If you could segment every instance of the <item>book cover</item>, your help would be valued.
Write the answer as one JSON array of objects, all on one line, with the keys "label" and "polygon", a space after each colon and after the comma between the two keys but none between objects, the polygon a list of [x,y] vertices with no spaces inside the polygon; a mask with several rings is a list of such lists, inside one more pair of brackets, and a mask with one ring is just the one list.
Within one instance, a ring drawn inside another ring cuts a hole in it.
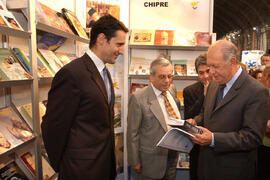
[{"label": "book cover", "polygon": [[209,32],[196,32],[194,33],[196,45],[199,46],[205,46],[207,47],[211,45],[211,41],[210,34]]},{"label": "book cover", "polygon": [[178,31],[174,31],[174,36],[173,45],[176,46],[195,46],[195,41],[194,32],[190,32]]},{"label": "book cover", "polygon": [[6,23],[4,19],[0,14],[0,26],[9,27],[7,23]]},{"label": "book cover", "polygon": [[135,45],[154,45],[155,31],[156,30],[140,30],[134,29],[131,31],[130,44]]},{"label": "book cover", "polygon": [[131,86],[130,90],[130,94],[134,93],[135,92],[140,89],[144,88],[144,87],[148,86],[148,84],[136,83],[132,83]]},{"label": "book cover", "polygon": [[172,62],[174,69],[174,75],[181,76],[186,76],[187,74],[187,66],[186,64],[187,60],[172,60]]},{"label": "book cover", "polygon": [[[19,110],[22,115],[24,118],[28,123],[33,130],[32,110],[32,105],[30,102],[29,104],[25,104],[19,107]],[[45,115],[46,109],[45,105],[41,102],[39,102],[39,111],[40,125],[42,122],[42,117]]]},{"label": "book cover", "polygon": [[64,65],[65,65],[71,62],[71,61],[67,54],[59,52],[54,52],[55,54],[62,63]]},{"label": "book cover", "polygon": [[189,155],[188,153],[179,153],[178,160],[176,168],[183,168],[188,169],[189,167],[189,163],[190,165],[189,161],[190,163],[189,158],[190,160]]},{"label": "book cover", "polygon": [[38,62],[42,63],[44,67],[48,70],[51,75],[50,78],[51,76],[54,77],[55,73],[49,64],[44,58],[38,50],[37,53],[37,58]]},{"label": "book cover", "polygon": [[[35,156],[32,148],[30,151],[19,154],[19,157],[20,159],[29,170],[32,174],[34,177],[35,175]],[[55,172],[43,156],[41,156],[42,163],[43,179],[45,180],[49,180],[51,176],[52,176],[56,173]]]},{"label": "book cover", "polygon": [[33,138],[33,135],[31,131],[27,126],[18,116],[11,108],[5,108],[0,110],[0,154],[1,154]]},{"label": "book cover", "polygon": [[132,57],[131,58],[129,73],[131,75],[149,75],[150,73],[150,65],[152,61],[153,60],[148,60],[144,58]]},{"label": "book cover", "polygon": [[12,51],[8,49],[4,48],[0,48],[0,72],[1,80],[19,80],[30,79],[32,78],[29,73],[26,72],[26,71],[21,65],[12,53]]},{"label": "book cover", "polygon": [[173,43],[174,31],[172,30],[156,30],[155,32],[155,36],[154,45],[169,45],[169,46],[173,45]]},{"label": "book cover", "polygon": [[[30,71],[30,64],[29,55],[24,51],[18,48],[13,48],[13,52],[17,55],[18,58],[25,67],[26,68],[29,73]],[[38,73],[38,77],[52,77],[55,75],[51,73],[50,73],[49,69],[44,65],[44,62],[43,64],[38,56],[37,57],[37,63]]]},{"label": "book cover", "polygon": [[3,3],[4,2],[0,1],[0,5],[2,8],[0,10],[0,15],[3,21],[4,21],[3,25],[5,26],[6,23],[8,27],[18,30],[22,30],[23,32],[23,29],[14,16],[11,12],[7,10],[7,9]]},{"label": "book cover", "polygon": [[123,171],[123,166],[124,150],[124,146],[123,142],[124,140],[123,133],[117,133],[119,134],[115,134],[115,149],[116,163],[116,167],[117,173],[122,173]]},{"label": "book cover", "polygon": [[3,180],[28,180],[27,176],[24,173],[18,166],[15,162],[16,161],[12,160],[2,165],[0,165],[0,179]]},{"label": "book cover", "polygon": [[88,39],[88,37],[82,26],[80,22],[74,14],[74,13],[69,10],[68,10],[64,8],[62,8],[62,12],[64,16],[65,19],[69,25],[72,30],[81,37],[87,39]]},{"label": "book cover", "polygon": [[186,67],[187,65],[187,76],[197,76],[197,73],[195,67],[195,66],[194,62],[195,64],[194,60],[187,60]]},{"label": "book cover", "polygon": [[44,59],[46,60],[53,71],[55,73],[57,73],[61,68],[62,66],[63,68],[63,64],[61,62],[53,52],[49,50],[39,49],[38,50],[41,54]]},{"label": "book cover", "polygon": [[41,3],[37,3],[36,7],[37,5],[36,11],[38,20],[43,23],[51,26],[62,31],[67,32],[73,34],[73,33],[69,26],[62,16],[62,14],[56,11]]},{"label": "book cover", "polygon": [[39,39],[37,43],[37,47],[40,49],[45,49],[49,50],[54,51],[56,50],[64,44],[66,40],[66,38],[49,33],[46,33],[42,35],[40,39]]},{"label": "book cover", "polygon": [[121,126],[121,95],[117,95],[118,96],[115,96],[114,111],[114,128],[122,127]]}]

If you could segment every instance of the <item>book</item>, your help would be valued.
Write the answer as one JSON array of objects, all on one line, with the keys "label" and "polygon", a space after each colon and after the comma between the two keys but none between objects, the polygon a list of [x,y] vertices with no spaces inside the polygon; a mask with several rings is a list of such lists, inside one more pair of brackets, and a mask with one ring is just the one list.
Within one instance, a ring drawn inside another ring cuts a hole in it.
[{"label": "book", "polygon": [[13,54],[11,50],[4,48],[0,48],[0,75],[1,80],[19,80],[32,79],[32,78],[29,73],[26,72],[26,71],[21,65],[17,59]]},{"label": "book", "polygon": [[21,144],[27,141],[32,139],[34,137],[30,129],[18,116],[11,108],[5,108],[0,110],[0,154],[4,153]]},{"label": "book", "polygon": [[186,64],[187,60],[172,60],[172,62],[174,69],[174,75],[181,76],[186,76],[187,74],[187,66]]},{"label": "book", "polygon": [[64,65],[65,65],[71,62],[71,60],[68,56],[67,54],[59,52],[54,52],[55,54],[62,63]]},{"label": "book", "polygon": [[36,5],[36,10],[37,20],[42,23],[53,27],[59,30],[69,33],[74,34],[67,23],[64,19],[61,13],[54,10],[43,4],[39,2]]},{"label": "book", "polygon": [[[35,157],[33,149],[30,150],[30,151],[18,153],[18,157],[17,161],[20,166],[24,166],[25,167],[31,172],[32,176],[36,177],[35,176]],[[49,180],[55,173],[55,172],[44,157],[42,155],[41,158],[42,164],[43,180]]]},{"label": "book", "polygon": [[190,164],[190,158],[188,153],[179,153],[177,164],[176,168],[181,168],[188,169]]},{"label": "book", "polygon": [[116,169],[117,173],[122,173],[123,171],[123,167],[124,151],[124,142],[123,144],[124,140],[123,133],[117,133],[119,134],[115,134],[115,148],[116,164]]},{"label": "book", "polygon": [[0,179],[3,180],[28,180],[27,176],[24,173],[19,167],[14,160],[12,160],[8,162],[1,165],[0,163]]},{"label": "book", "polygon": [[0,5],[2,8],[0,9],[0,13],[1,19],[5,22],[1,22],[1,25],[6,26],[6,25],[11,28],[18,30],[22,30],[23,32],[23,29],[14,16],[11,12],[7,10],[6,6],[4,5],[2,1],[0,1]]},{"label": "book", "polygon": [[176,46],[195,46],[195,41],[194,32],[188,32],[176,30],[175,32],[174,30],[174,36],[173,45]]},{"label": "book", "polygon": [[118,96],[115,96],[114,111],[114,128],[122,127],[121,126],[121,95],[117,95]]},{"label": "book", "polygon": [[[18,58],[24,66],[29,73],[31,70],[29,56],[26,52],[18,48],[13,48],[13,51]],[[52,77],[55,75],[49,71],[48,67],[45,66],[47,65],[43,63],[37,55],[37,59],[38,77]]]},{"label": "book", "polygon": [[148,84],[138,83],[132,83],[130,89],[130,94],[134,93],[134,92],[147,86],[148,86]]},{"label": "book", "polygon": [[150,65],[152,61],[153,60],[148,60],[144,58],[132,57],[131,58],[129,73],[131,75],[135,74],[136,75],[149,75],[150,73]]},{"label": "book", "polygon": [[88,39],[88,37],[82,26],[80,22],[77,18],[74,13],[69,10],[68,10],[64,8],[62,8],[62,12],[64,16],[65,19],[74,33],[78,34],[79,36],[83,38]]},{"label": "book", "polygon": [[155,34],[155,30],[140,30],[134,29],[131,31],[130,44],[135,45],[154,45]]},{"label": "book", "polygon": [[40,49],[45,49],[49,50],[54,51],[56,50],[64,44],[66,40],[66,38],[49,33],[46,33],[42,35],[40,39],[39,39],[37,43],[37,47]]},{"label": "book", "polygon": [[202,134],[203,133],[201,129],[191,124],[185,120],[170,118],[169,119],[167,124],[172,127],[177,128],[179,128],[188,132],[198,133]]},{"label": "book", "polygon": [[[28,122],[29,126],[33,129],[32,111],[32,105],[30,102],[29,104],[25,104],[19,107],[19,110],[22,115],[27,122]],[[42,122],[42,117],[45,115],[46,109],[45,105],[41,102],[39,102],[39,111],[40,125]]]},{"label": "book", "polygon": [[179,128],[171,128],[170,130],[165,133],[165,134],[157,144],[156,146],[173,150],[186,153],[189,153],[193,147],[193,143],[189,136],[194,137],[193,135]]},{"label": "book", "polygon": [[53,52],[49,50],[42,49],[38,49],[38,50],[42,56],[46,61],[46,63],[47,61],[49,65],[55,74],[56,73],[61,69],[62,66],[63,68],[63,64],[61,62]]},{"label": "book", "polygon": [[42,63],[43,65],[49,72],[52,76],[52,78],[55,74],[55,73],[49,64],[44,58],[38,50],[37,53],[37,58],[38,62]]},{"label": "book", "polygon": [[170,46],[174,44],[173,43],[174,31],[172,30],[156,30],[155,33],[154,45],[166,45]]},{"label": "book", "polygon": [[210,34],[209,32],[196,32],[194,33],[196,45],[199,46],[205,46],[207,47],[211,45],[211,41]]},{"label": "book", "polygon": [[187,76],[197,76],[197,73],[195,67],[195,62],[192,60],[187,60],[186,67],[187,65]]}]

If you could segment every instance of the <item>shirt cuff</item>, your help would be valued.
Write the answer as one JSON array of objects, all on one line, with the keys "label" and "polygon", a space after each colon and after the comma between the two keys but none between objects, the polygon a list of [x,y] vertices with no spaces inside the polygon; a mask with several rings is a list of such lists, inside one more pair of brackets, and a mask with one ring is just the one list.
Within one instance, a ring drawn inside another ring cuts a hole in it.
[{"label": "shirt cuff", "polygon": [[214,145],[214,133],[212,133],[212,141],[210,145],[210,147],[214,147],[215,143]]}]

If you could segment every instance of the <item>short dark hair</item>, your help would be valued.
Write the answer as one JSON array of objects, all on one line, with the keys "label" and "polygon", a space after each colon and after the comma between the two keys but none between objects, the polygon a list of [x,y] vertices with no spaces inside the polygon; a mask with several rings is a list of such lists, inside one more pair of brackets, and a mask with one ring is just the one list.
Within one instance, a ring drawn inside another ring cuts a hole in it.
[{"label": "short dark hair", "polygon": [[262,59],[262,57],[266,56],[270,56],[270,49],[267,49],[265,53],[261,56],[261,61]]},{"label": "short dark hair", "polygon": [[128,31],[128,30],[124,24],[111,15],[104,15],[96,21],[92,27],[90,35],[90,42],[89,46],[90,48],[94,46],[96,43],[97,38],[100,33],[103,33],[108,41],[110,41],[111,38],[116,36],[115,32],[119,30],[123,31],[127,33]]},{"label": "short dark hair", "polygon": [[207,65],[207,58],[206,54],[202,54],[198,56],[195,61],[195,67],[197,73],[198,71],[198,67],[201,65]]}]

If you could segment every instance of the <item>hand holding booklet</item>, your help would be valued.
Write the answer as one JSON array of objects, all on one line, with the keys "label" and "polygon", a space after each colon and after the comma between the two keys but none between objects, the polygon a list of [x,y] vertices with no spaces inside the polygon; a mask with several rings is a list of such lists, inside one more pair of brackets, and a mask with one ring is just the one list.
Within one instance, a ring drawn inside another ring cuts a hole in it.
[{"label": "hand holding booklet", "polygon": [[176,119],[170,119],[170,122],[169,120],[168,125],[172,126],[173,128],[168,131],[162,138],[158,143],[157,146],[173,150],[181,152],[188,153],[190,152],[193,146],[193,143],[190,137],[194,137],[195,136],[190,133],[187,131],[191,131],[197,133],[202,133],[202,130],[184,120]]}]

